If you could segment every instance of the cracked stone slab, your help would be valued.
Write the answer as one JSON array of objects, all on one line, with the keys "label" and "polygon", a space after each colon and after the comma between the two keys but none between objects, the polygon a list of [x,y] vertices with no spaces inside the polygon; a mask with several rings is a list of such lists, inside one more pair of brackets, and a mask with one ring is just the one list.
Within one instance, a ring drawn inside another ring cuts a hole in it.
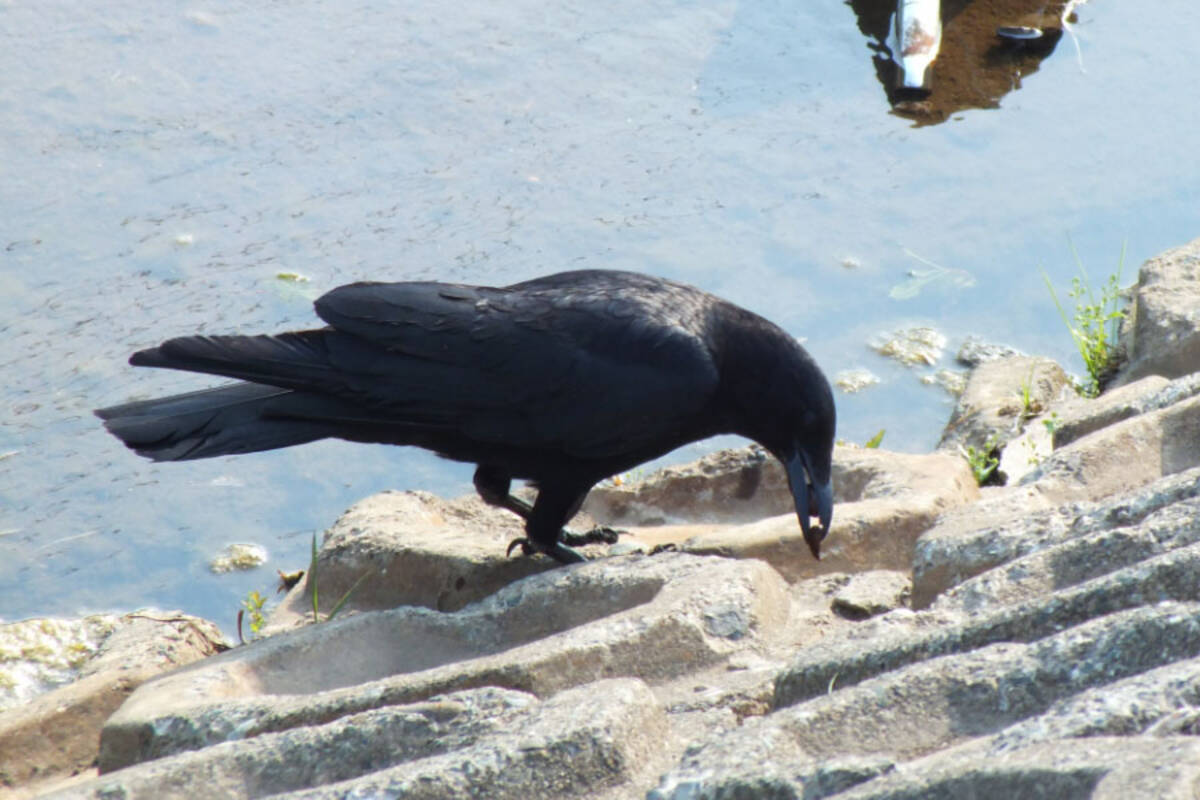
[{"label": "cracked stone slab", "polygon": [[[1031,642],[1067,627],[1123,610],[1167,599],[1183,602],[1200,601],[1200,583],[1194,579],[1200,572],[1200,545],[1190,545],[1053,594],[981,614],[923,612],[919,615],[894,617],[899,611],[861,624],[844,635],[813,644],[801,651],[776,680],[775,704],[777,708],[802,702],[831,691],[834,686],[847,687],[906,665],[999,642]],[[911,619],[920,617],[921,625],[914,625]]]},{"label": "cracked stone slab", "polygon": [[528,694],[495,688],[466,690],[410,705],[378,708],[325,723],[259,736],[247,741],[228,742],[123,769],[54,796],[60,799],[124,797],[128,800],[190,798],[203,786],[203,794],[236,800],[269,797],[313,800],[351,796],[425,798],[468,797],[520,798],[585,794],[630,781],[651,763],[655,745],[665,734],[665,713],[647,686],[636,679],[612,679],[565,691],[543,702]]},{"label": "cracked stone slab", "polygon": [[347,779],[402,763],[469,747],[484,738],[504,731],[538,702],[531,694],[485,687],[443,695],[418,703],[386,707],[353,714],[319,725],[303,726],[242,740],[234,740],[129,767],[63,793],[59,797],[101,797],[118,792],[125,798],[150,798],[182,796],[203,784],[206,794],[228,798],[253,798]]},{"label": "cracked stone slab", "polygon": [[1159,669],[1194,667],[1200,652],[1200,604],[1167,602],[1114,613],[1078,624],[1028,643],[997,643],[896,668],[845,688],[832,684],[818,695],[690,747],[677,767],[662,777],[657,790],[662,798],[723,797],[755,775],[751,764],[758,764],[765,796],[822,797],[833,792],[816,788],[817,767],[845,763],[841,787],[857,782],[864,785],[845,793],[849,797],[924,759],[1045,715],[1062,715],[1055,703],[1063,705],[1091,690],[1098,692]]},{"label": "cracked stone slab", "polygon": [[1073,536],[1065,541],[1040,549],[969,579],[942,594],[931,606],[936,609],[974,611],[1036,599],[1165,553],[1200,542],[1200,485],[1196,495],[1168,505],[1152,513],[1138,524],[1127,526],[1107,527],[1088,533],[1085,524],[1078,524],[1088,518],[1076,518]]},{"label": "cracked stone slab", "polygon": [[254,642],[143,686],[111,718],[101,734],[101,772],[178,752],[304,725],[321,724],[346,715],[478,686],[500,686],[547,697],[568,688],[608,677],[631,676],[655,683],[720,662],[734,653],[752,648],[787,622],[787,587],[775,571],[761,562],[705,558],[678,553],[651,556],[612,557],[531,576],[457,612],[442,613],[411,606],[344,617]]},{"label": "cracked stone slab", "polygon": [[1200,742],[1193,737],[1150,739],[1118,737],[1045,742],[1015,751],[993,752],[983,744],[968,745],[907,764],[885,775],[836,795],[837,800],[958,800],[965,798],[1053,798],[1057,800],[1127,800],[1131,798],[1154,798],[1158,800],[1192,800],[1200,775]]},{"label": "cracked stone slab", "polygon": [[813,758],[881,754],[907,761],[973,737],[993,733],[1018,721],[1044,713],[1053,701],[1149,669],[1200,655],[1200,604],[1167,603],[1106,615],[1028,644],[1002,643],[917,663],[776,712],[771,718],[791,735],[803,752]]},{"label": "cracked stone slab", "polygon": [[1023,484],[1035,483],[1040,490],[1064,502],[1072,500],[1095,500],[1146,485],[1161,477],[1200,466],[1200,397],[1193,396],[1165,408],[1127,419],[1094,432],[1056,450],[1033,471],[1022,479]]},{"label": "cracked stone slab", "polygon": [[807,757],[788,733],[769,719],[753,719],[734,732],[711,737],[707,741],[692,746],[683,755],[678,766],[661,776],[657,785],[646,796],[646,800],[729,800],[733,798],[816,798],[828,796],[888,772],[894,768],[894,760],[880,756],[850,756],[819,760]]},{"label": "cracked stone slab", "polygon": [[990,746],[998,750],[1010,750],[1036,743],[1066,739],[1103,736],[1172,735],[1195,735],[1196,730],[1192,724],[1200,707],[1200,665],[1193,659],[1157,668],[1056,701],[1044,714],[1008,727],[993,737]]},{"label": "cracked stone slab", "polygon": [[1170,384],[1169,380],[1161,376],[1148,376],[1128,385],[1111,389],[1096,398],[1072,398],[1054,408],[1056,418],[1053,424],[1054,429],[1052,439],[1054,447],[1062,447],[1086,435],[1123,420],[1164,406],[1151,404],[1150,398],[1154,397]]},{"label": "cracked stone slab", "polygon": [[915,543],[913,563],[913,608],[928,607],[939,595],[979,574],[1027,555],[1105,530],[1134,524],[1163,507],[1200,495],[1200,469],[1191,468],[1159,479],[1140,487],[1093,502],[1072,502],[1045,509],[1046,498],[1031,487],[1016,487],[997,490],[973,507],[951,510]]}]

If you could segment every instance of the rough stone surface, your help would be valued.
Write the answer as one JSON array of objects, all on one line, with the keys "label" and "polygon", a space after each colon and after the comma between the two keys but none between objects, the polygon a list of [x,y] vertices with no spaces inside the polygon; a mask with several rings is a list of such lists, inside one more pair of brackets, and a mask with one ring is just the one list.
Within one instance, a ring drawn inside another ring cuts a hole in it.
[{"label": "rough stone surface", "polygon": [[[105,721],[142,682],[170,669],[208,656],[227,647],[217,627],[205,620],[176,613],[147,611],[121,616],[88,617],[74,624],[61,620],[30,620],[0,627],[0,644],[6,676],[13,683],[36,667],[33,662],[59,661],[58,652],[68,663],[59,666],[71,670],[70,681],[53,689],[53,683],[67,681],[69,676],[59,673],[41,694],[23,693],[18,704],[0,713],[0,791],[11,788],[13,797],[32,793],[35,786],[48,784],[89,770],[96,762],[100,729]],[[27,635],[14,636],[17,627],[36,629],[43,636],[30,645]],[[86,635],[65,637],[61,635],[66,628],[78,628]],[[7,652],[17,641],[23,644],[19,652]]]},{"label": "rough stone surface", "polygon": [[911,594],[911,579],[906,572],[879,570],[856,573],[850,576],[845,585],[838,590],[833,599],[832,607],[835,612],[847,618],[861,620],[905,606]]},{"label": "rough stone surface", "polygon": [[987,342],[975,336],[968,336],[961,345],[956,355],[956,361],[964,366],[976,367],[985,362],[1007,358],[1024,356],[1025,354],[1007,345]]},{"label": "rough stone surface", "polygon": [[1054,411],[1052,442],[1053,447],[1062,447],[1088,434],[1117,422],[1155,409],[1149,406],[1148,399],[1156,395],[1171,382],[1161,376],[1148,376],[1133,383],[1113,389],[1094,399],[1075,397],[1055,406]]},{"label": "rough stone surface", "polygon": [[690,464],[665,468],[640,481],[604,484],[593,488],[582,509],[605,524],[619,526],[649,526],[666,524],[719,523],[738,523],[786,513],[793,506],[783,467],[758,446],[719,451]]},{"label": "rough stone surface", "polygon": [[979,497],[979,491],[967,465],[960,457],[943,454],[916,456],[856,448],[838,448],[835,453],[835,483],[843,497],[853,498],[837,506],[832,531],[822,544],[822,558],[814,561],[795,518],[789,495],[787,508],[781,515],[742,525],[709,526],[698,531],[693,527],[686,531],[692,535],[679,543],[686,552],[765,560],[791,582],[818,575],[872,569],[908,571],[914,542],[944,511]]},{"label": "rough stone surface", "polygon": [[[961,448],[987,449],[989,439],[1003,445],[1018,434],[1027,418],[1038,415],[1061,397],[1070,384],[1068,377],[1059,365],[1049,359],[1017,356],[983,362],[973,370],[939,442],[938,449],[956,452]],[[1027,388],[1030,404],[1025,403],[1023,395]]]},{"label": "rough stone surface", "polygon": [[[985,569],[991,568],[1040,546],[1046,526],[1062,525],[1076,505],[1131,493],[1164,477],[1200,466],[1200,397],[1190,396],[1172,405],[1121,421],[1083,437],[1053,452],[1016,486],[993,490],[979,503],[945,512],[915,546],[913,605],[921,609],[939,593]],[[1044,517],[1037,513],[1047,509],[1058,509]]]},{"label": "rough stone surface", "polygon": [[627,679],[601,680],[582,689],[566,690],[543,702],[528,694],[498,689],[476,689],[453,693],[416,704],[378,708],[325,723],[223,743],[139,765],[64,791],[59,797],[191,798],[202,785],[205,796],[240,798],[272,796],[295,798],[340,798],[350,796],[433,798],[484,796],[502,798],[579,795],[638,777],[666,730],[664,711],[643,681]]},{"label": "rough stone surface", "polygon": [[[509,512],[489,506],[473,495],[447,501],[425,492],[389,492],[369,496],[346,511],[326,533],[318,564],[318,598],[326,612],[353,586],[353,607],[364,610],[414,605],[450,612],[489,595],[513,581],[556,566],[550,558],[508,558],[505,551],[510,541],[524,535],[521,520]],[[294,587],[271,622],[275,630],[296,625],[311,615],[311,589],[306,581]]]},{"label": "rough stone surface", "polygon": [[[719,451],[690,464],[663,469],[636,483],[604,484],[593,489],[582,508],[597,521],[607,525],[642,527],[661,525],[733,524],[793,513],[794,504],[782,466],[756,445],[745,448]],[[873,499],[890,498],[900,494],[928,494],[944,497],[947,505],[974,499],[976,493],[963,484],[961,467],[956,459],[940,454],[925,455],[907,454],[849,446],[837,446],[833,463],[834,500],[838,505]]]},{"label": "rough stone surface", "polygon": [[1121,339],[1126,351],[1128,361],[1114,383],[1119,386],[1147,375],[1160,375],[1170,378],[1180,377],[1200,370],[1200,238],[1185,245],[1165,252],[1142,264],[1134,291],[1130,315],[1123,327]]},{"label": "rough stone surface", "polygon": [[[913,564],[913,607],[923,608],[948,590],[976,575],[1040,550],[1060,545],[1070,540],[1107,530],[1118,524],[1129,525],[1162,508],[1200,495],[1200,470],[1192,469],[1159,480],[1145,487],[1091,503],[1070,503],[1047,510],[1018,515],[1011,512],[974,514],[948,517],[918,541]],[[1017,500],[1029,500],[1033,508],[1046,508],[1033,503],[1042,496],[1017,492]],[[997,493],[997,497],[1012,497],[1011,493]]]},{"label": "rough stone surface", "polygon": [[1159,800],[1191,800],[1200,774],[1197,760],[1200,755],[1200,741],[1190,737],[1164,740],[1139,740],[1123,737],[1047,743],[1015,751],[993,752],[983,743],[914,761],[877,780],[838,795],[839,800],[957,800],[964,798],[1017,798],[1067,800],[1127,800],[1131,798],[1155,798]]},{"label": "rough stone surface", "polygon": [[788,612],[785,586],[773,570],[761,563],[669,554],[615,557],[531,576],[453,614],[411,606],[355,615],[281,634],[219,656],[192,670],[176,673],[145,685],[110,719],[101,739],[100,767],[103,772],[176,752],[330,719],[380,706],[412,701],[472,686],[501,686],[547,696],[566,688],[613,676],[633,676],[658,683],[721,661],[785,624]]}]

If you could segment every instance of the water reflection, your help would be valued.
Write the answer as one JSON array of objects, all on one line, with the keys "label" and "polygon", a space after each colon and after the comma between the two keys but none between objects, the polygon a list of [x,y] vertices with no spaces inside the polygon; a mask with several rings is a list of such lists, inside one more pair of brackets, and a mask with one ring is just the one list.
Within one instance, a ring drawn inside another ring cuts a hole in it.
[{"label": "water reflection", "polygon": [[1038,2],[1027,0],[996,0],[992,2],[973,2],[969,0],[941,0],[942,28],[940,53],[932,68],[931,90],[924,91],[899,88],[898,71],[889,42],[896,0],[847,0],[857,18],[859,30],[869,38],[876,73],[894,113],[912,120],[919,126],[941,123],[957,112],[973,108],[997,108],[1006,94],[1020,88],[1024,78],[1037,72],[1043,60],[1051,54],[1064,34],[1064,19],[1072,19],[1073,0]]}]

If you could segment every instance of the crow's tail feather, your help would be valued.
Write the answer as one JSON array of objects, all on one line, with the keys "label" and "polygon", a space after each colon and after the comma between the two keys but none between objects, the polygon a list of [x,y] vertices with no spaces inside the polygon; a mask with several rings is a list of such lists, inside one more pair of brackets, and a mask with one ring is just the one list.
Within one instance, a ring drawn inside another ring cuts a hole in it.
[{"label": "crow's tail feather", "polygon": [[140,455],[156,461],[178,461],[269,450],[308,442],[337,434],[336,425],[322,419],[323,411],[337,413],[334,404],[317,397],[271,386],[243,382],[162,398],[132,402],[95,411],[108,430]]}]

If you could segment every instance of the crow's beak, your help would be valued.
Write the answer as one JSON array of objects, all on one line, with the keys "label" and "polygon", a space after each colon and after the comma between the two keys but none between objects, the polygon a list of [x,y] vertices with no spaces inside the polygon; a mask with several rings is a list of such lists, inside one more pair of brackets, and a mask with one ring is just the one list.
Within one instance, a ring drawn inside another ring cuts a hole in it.
[{"label": "crow's beak", "polygon": [[[813,479],[811,466],[806,455],[801,451],[784,463],[800,524],[804,538],[815,558],[820,559],[820,544],[827,534],[830,526],[832,514],[832,482],[831,478],[819,483]],[[818,517],[820,526],[813,526],[809,517]]]}]

